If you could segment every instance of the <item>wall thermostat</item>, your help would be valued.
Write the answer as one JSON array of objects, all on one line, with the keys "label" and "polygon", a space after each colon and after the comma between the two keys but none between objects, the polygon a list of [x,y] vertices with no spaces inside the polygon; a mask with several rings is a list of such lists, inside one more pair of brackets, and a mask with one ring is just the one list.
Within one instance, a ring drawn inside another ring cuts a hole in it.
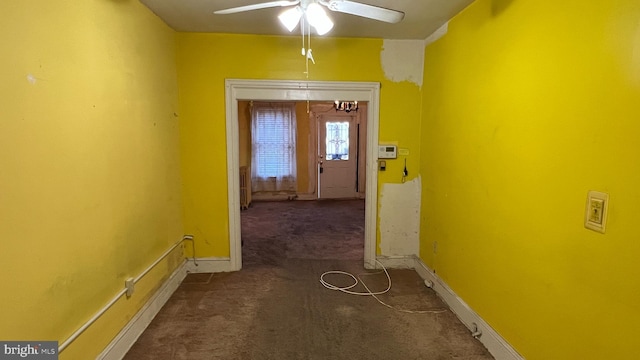
[{"label": "wall thermostat", "polygon": [[395,145],[379,145],[378,156],[379,159],[393,159],[397,158],[397,146]]}]

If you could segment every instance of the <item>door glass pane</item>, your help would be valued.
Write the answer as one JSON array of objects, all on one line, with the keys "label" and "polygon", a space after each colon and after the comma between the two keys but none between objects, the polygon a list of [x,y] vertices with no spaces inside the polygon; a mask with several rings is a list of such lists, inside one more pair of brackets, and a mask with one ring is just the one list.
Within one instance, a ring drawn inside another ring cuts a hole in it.
[{"label": "door glass pane", "polygon": [[326,122],[326,160],[349,160],[349,122]]}]

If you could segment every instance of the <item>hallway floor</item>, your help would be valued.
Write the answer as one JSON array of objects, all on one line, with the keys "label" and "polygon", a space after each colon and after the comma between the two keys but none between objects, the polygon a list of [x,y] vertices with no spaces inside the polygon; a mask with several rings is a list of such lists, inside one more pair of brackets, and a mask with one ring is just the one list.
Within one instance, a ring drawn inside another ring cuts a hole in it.
[{"label": "hallway floor", "polygon": [[[188,276],[129,352],[125,359],[351,359],[493,359],[486,349],[480,344],[446,307],[433,291],[425,287],[420,277],[413,270],[389,270],[393,285],[389,292],[378,297],[396,308],[424,311],[429,313],[405,313],[385,307],[369,296],[356,296],[326,289],[319,281],[321,275],[328,270],[348,271],[354,274],[373,273],[362,278],[373,292],[387,288],[387,280],[384,273],[363,270],[364,218],[364,200],[329,201],[258,202],[242,213],[243,270],[234,273],[192,274]],[[324,279],[340,286],[351,285],[351,278],[328,274]],[[353,291],[364,291],[359,284]]]}]

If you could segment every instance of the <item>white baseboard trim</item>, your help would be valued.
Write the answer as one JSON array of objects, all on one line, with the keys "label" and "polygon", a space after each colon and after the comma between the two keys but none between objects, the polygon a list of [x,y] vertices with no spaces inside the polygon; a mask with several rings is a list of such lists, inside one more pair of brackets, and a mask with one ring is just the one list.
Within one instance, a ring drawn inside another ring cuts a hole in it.
[{"label": "white baseboard trim", "polygon": [[414,262],[415,270],[424,280],[430,282],[434,291],[438,294],[449,307],[470,331],[474,331],[474,322],[477,326],[477,330],[481,331],[481,335],[477,338],[489,351],[497,360],[523,360],[525,359],[487,323],[472,309],[438,276],[417,256],[414,256]]},{"label": "white baseboard trim", "polygon": [[[387,268],[400,269],[415,269],[415,255],[403,256],[381,256],[379,255],[375,258]],[[375,268],[381,268],[377,262]]]},{"label": "white baseboard trim", "polygon": [[119,360],[123,358],[139,337],[182,282],[187,274],[187,262],[185,261],[181,266],[177,268],[158,290],[138,312],[111,342],[96,359],[101,360]]},{"label": "white baseboard trim", "polygon": [[231,271],[231,263],[229,258],[196,258],[195,265],[193,259],[187,259],[181,266],[176,269],[160,288],[120,332],[96,359],[99,360],[119,360],[123,358],[139,337],[182,282],[188,273],[203,273],[226,272]]},{"label": "white baseboard trim", "polygon": [[213,257],[208,257],[204,258],[196,258],[195,261],[191,258],[188,259],[186,269],[188,273],[210,273],[229,272],[233,271],[230,258],[226,257],[225,258]]}]

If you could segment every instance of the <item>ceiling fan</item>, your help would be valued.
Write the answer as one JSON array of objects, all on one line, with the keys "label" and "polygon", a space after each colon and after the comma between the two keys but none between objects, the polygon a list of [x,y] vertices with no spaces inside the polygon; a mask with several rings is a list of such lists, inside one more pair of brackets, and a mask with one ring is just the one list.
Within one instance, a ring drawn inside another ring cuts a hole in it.
[{"label": "ceiling fan", "polygon": [[290,32],[293,31],[301,19],[305,19],[309,24],[315,28],[319,35],[325,34],[333,27],[333,23],[326,14],[322,7],[325,7],[332,11],[344,13],[389,23],[399,23],[404,17],[404,12],[347,0],[293,0],[291,1],[273,1],[215,11],[214,14],[229,14],[268,8],[295,6],[278,15],[280,20]]}]

